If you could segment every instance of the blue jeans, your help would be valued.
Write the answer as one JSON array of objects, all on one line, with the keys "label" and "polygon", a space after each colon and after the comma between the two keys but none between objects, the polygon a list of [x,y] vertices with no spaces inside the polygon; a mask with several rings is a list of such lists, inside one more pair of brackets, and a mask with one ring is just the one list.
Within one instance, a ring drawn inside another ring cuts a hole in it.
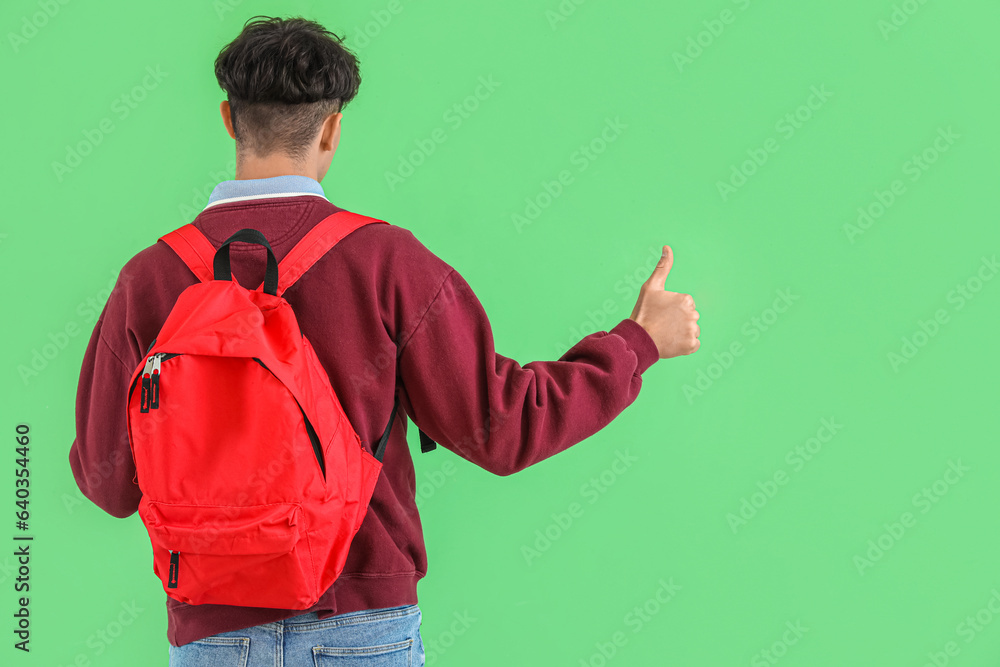
[{"label": "blue jeans", "polygon": [[337,665],[343,667],[423,667],[424,651],[420,634],[421,612],[416,604],[397,607],[345,613],[319,620],[315,612],[235,631],[223,632],[179,647],[169,646],[169,667],[325,667]]}]

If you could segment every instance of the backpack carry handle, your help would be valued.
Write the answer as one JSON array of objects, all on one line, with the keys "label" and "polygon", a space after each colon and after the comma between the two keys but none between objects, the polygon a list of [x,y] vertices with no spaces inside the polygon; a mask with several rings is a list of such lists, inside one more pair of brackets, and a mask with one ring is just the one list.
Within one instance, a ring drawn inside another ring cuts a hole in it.
[{"label": "backpack carry handle", "polygon": [[229,246],[233,242],[245,242],[263,246],[267,251],[267,265],[263,287],[263,292],[277,296],[278,280],[278,264],[272,249],[265,236],[258,230],[246,228],[235,233],[225,241],[215,254],[213,264],[215,280],[232,280]]}]

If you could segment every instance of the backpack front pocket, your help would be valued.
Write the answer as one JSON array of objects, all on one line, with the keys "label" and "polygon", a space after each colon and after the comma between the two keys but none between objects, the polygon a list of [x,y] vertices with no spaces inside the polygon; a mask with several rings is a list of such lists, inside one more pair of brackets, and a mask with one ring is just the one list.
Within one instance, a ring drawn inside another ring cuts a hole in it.
[{"label": "backpack front pocket", "polygon": [[[301,506],[297,503],[280,503],[244,506],[222,506],[179,504],[148,501],[143,498],[138,512],[149,533],[153,549],[154,571],[161,580],[168,595],[188,604],[220,604],[291,609],[306,608],[315,602],[315,585],[311,555],[305,533],[301,529]],[[289,593],[296,590],[312,592],[309,596]]]}]

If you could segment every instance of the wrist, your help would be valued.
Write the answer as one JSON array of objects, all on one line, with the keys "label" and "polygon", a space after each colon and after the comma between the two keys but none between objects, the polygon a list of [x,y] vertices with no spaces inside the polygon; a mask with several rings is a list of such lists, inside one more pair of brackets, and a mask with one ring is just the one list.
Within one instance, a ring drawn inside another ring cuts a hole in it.
[{"label": "wrist", "polygon": [[648,331],[634,319],[630,317],[621,321],[608,332],[618,335],[624,339],[629,347],[637,356],[637,364],[636,373],[641,374],[659,359],[659,351],[657,345]]}]

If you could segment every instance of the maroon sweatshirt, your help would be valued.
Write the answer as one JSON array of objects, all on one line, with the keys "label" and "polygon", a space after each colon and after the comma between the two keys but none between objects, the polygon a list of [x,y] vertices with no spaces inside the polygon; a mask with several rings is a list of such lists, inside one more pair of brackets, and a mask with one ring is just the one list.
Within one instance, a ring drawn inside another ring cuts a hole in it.
[{"label": "maroon sweatshirt", "polygon": [[[284,294],[312,344],[351,423],[368,448],[379,441],[398,393],[400,403],[370,506],[339,578],[310,610],[287,610],[216,605],[189,605],[167,597],[169,642],[178,646],[212,635],[316,611],[321,619],[339,613],[417,603],[416,582],[426,574],[426,553],[415,497],[415,471],[406,440],[407,417],[444,448],[497,475],[509,475],[564,450],[602,429],[638,396],[642,373],[659,358],[655,343],[645,330],[630,319],[581,339],[557,361],[534,361],[523,366],[496,352],[488,316],[467,282],[404,228],[384,224],[363,226],[346,237]],[[137,511],[140,495],[126,432],[127,382],[161,327],[179,294],[198,279],[163,242],[157,242],[127,262],[92,334],[82,364],[76,409],[77,434],[68,456],[80,490],[107,513],[124,518]],[[240,228],[257,228],[268,238],[279,261],[317,222],[340,209],[322,197],[303,195],[220,203],[203,210],[193,222],[216,247]],[[257,287],[263,279],[264,249],[241,243],[231,246],[233,275],[245,286]],[[429,456],[448,456],[439,449]]]}]

